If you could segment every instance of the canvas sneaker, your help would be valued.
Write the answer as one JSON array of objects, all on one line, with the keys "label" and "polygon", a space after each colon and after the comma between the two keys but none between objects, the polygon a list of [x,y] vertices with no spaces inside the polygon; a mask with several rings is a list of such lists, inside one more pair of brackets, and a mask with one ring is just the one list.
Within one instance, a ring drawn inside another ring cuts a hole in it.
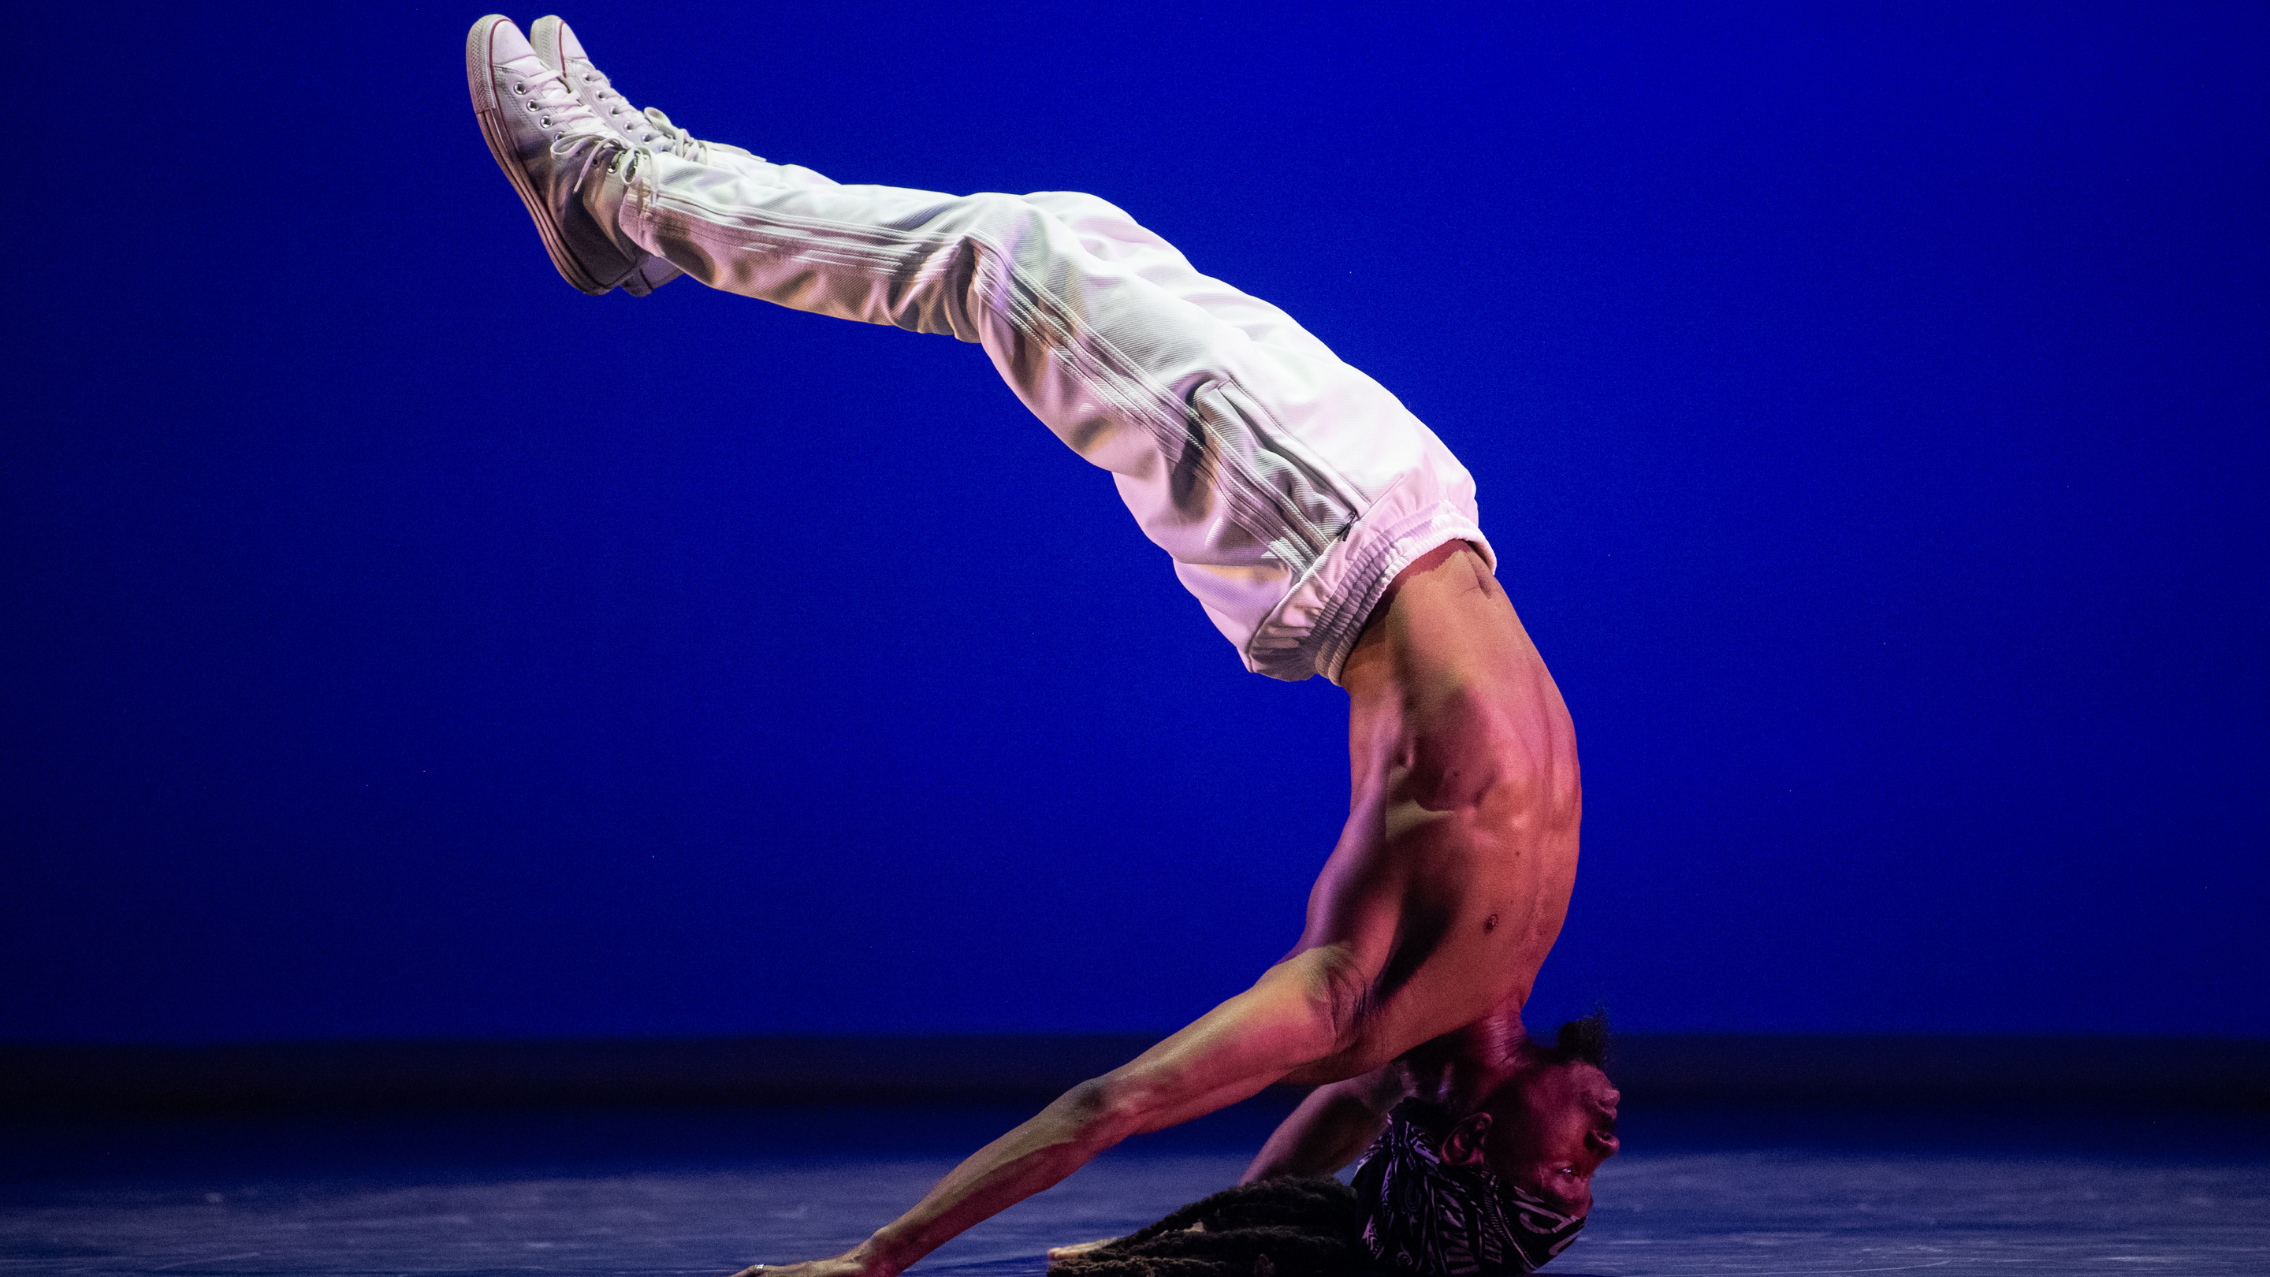
[{"label": "canvas sneaker", "polygon": [[562,80],[561,73],[544,65],[520,30],[504,16],[489,15],[475,23],[467,39],[466,64],[471,95],[483,138],[530,213],[557,270],[572,285],[589,294],[602,294],[634,277],[652,257],[637,248],[620,246],[586,206],[585,196],[611,174],[626,181],[643,152],[604,124]]}]

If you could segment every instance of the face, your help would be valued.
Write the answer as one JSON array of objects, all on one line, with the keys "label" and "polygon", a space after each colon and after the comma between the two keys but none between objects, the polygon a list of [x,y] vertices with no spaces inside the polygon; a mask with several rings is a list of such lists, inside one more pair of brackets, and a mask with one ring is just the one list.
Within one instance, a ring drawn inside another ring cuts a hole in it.
[{"label": "face", "polygon": [[1617,1152],[1616,1119],[1619,1094],[1599,1068],[1582,1063],[1544,1065],[1524,1072],[1494,1092],[1486,1109],[1460,1121],[1444,1144],[1444,1161],[1453,1164],[1482,1164],[1498,1176],[1577,1216],[1590,1212],[1591,1179],[1598,1166]]}]

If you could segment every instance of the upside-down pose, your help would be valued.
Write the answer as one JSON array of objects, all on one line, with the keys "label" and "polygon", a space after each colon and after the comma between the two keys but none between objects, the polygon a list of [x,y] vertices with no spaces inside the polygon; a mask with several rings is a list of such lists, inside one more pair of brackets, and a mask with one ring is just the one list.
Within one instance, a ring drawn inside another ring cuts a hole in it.
[{"label": "upside-down pose", "polygon": [[1245,1180],[1333,1174],[1366,1151],[1364,1243],[1380,1266],[1423,1274],[1526,1271],[1565,1247],[1590,1207],[1592,1173],[1615,1149],[1616,1094],[1600,1070],[1597,1024],[1573,1026],[1553,1048],[1528,1041],[1518,1015],[1565,917],[1577,863],[1580,788],[1572,724],[1556,687],[1498,583],[1465,468],[1399,401],[1273,307],[1195,271],[1179,252],[1101,199],[1069,193],[951,195],[831,180],[690,135],[621,98],[558,18],[539,19],[529,40],[506,18],[489,16],[469,36],[466,67],[482,135],[532,215],[559,273],[584,292],[646,294],[679,275],[791,308],[979,342],[1017,395],[1066,445],[1111,473],[1128,508],[1252,671],[1291,681],[1322,673],[1348,692],[1352,792],[1346,825],[1312,889],[1299,945],[1248,988],[1121,1068],[1080,1085],[958,1166],[915,1206],[844,1255],[774,1270],[790,1277],[892,1277],[961,1231],[1058,1181],[1125,1137],[1193,1119],[1283,1082],[1316,1088],[1263,1146]]}]

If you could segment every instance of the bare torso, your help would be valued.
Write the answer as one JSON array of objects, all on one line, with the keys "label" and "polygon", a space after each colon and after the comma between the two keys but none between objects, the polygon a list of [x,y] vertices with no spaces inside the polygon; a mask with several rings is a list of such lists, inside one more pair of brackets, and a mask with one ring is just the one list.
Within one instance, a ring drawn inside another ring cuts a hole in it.
[{"label": "bare torso", "polygon": [[1523,1005],[1565,919],[1576,872],[1581,795],[1573,726],[1555,685],[1497,582],[1470,548],[1455,543],[1412,565],[1342,671],[1350,695],[1351,812],[1342,836],[1311,891],[1305,931],[1293,954],[1329,952],[1366,976],[1349,1039],[1340,1049],[1289,1074],[1286,1081],[1320,1083],[1364,1073],[1430,1040]]}]

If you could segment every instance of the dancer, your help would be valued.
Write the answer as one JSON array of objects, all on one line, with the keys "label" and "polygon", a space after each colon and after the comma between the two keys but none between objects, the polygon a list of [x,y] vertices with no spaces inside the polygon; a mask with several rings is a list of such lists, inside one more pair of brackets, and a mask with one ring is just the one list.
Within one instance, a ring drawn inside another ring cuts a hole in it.
[{"label": "dancer", "polygon": [[1565,1246],[1589,1208],[1592,1172],[1615,1151],[1616,1093],[1601,1071],[1598,1021],[1569,1025],[1553,1047],[1528,1040],[1518,1015],[1564,919],[1576,870],[1580,793],[1573,729],[1558,692],[1497,580],[1466,470],[1395,398],[1274,307],[1200,274],[1175,249],[1103,200],[1072,193],[950,195],[832,180],[693,136],[622,98],[557,17],[536,22],[533,43],[503,16],[474,24],[466,61],[479,127],[566,280],[586,292],[647,294],[683,272],[712,287],[802,310],[978,342],[1016,394],[1067,446],[1111,473],[1126,505],[1251,671],[1291,681],[1322,673],[1349,694],[1352,791],[1347,822],[1312,891],[1300,943],[1250,987],[1119,1069],[1080,1085],[961,1164],[906,1213],[845,1254],[774,1270],[790,1277],[892,1277],[968,1227],[1051,1185],[1124,1138],[1190,1120],[1283,1082],[1316,1088],[1265,1144],[1245,1179],[1331,1175],[1369,1148],[1364,1242],[1382,1265],[1422,1273],[1525,1271]]}]

